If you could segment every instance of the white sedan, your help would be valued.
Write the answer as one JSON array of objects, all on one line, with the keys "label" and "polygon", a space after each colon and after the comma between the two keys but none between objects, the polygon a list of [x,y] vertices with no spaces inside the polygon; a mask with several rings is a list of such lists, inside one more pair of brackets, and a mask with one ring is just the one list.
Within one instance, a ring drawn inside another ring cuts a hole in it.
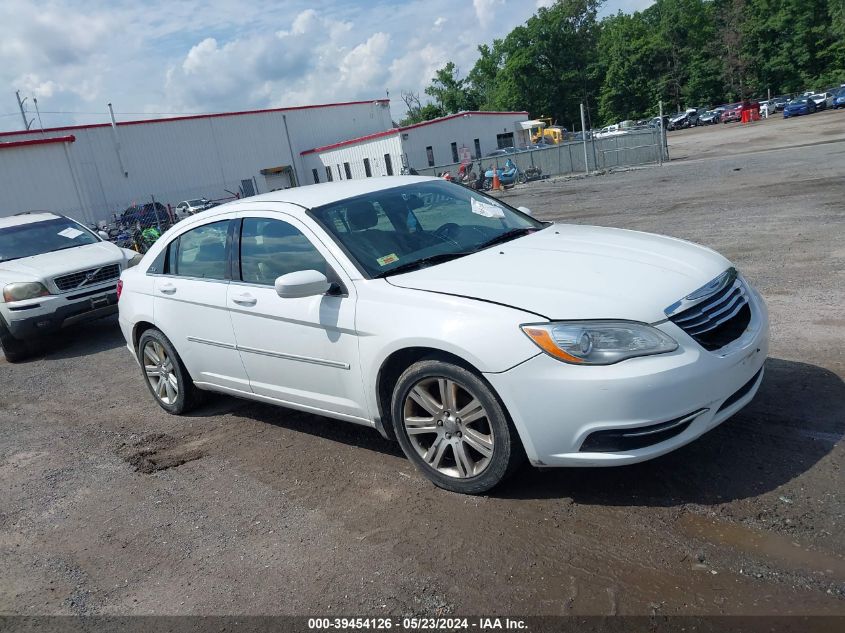
[{"label": "white sedan", "polygon": [[206,389],[370,426],[398,441],[406,454],[437,486],[464,493],[486,492],[515,470],[526,457],[535,466],[604,466],[628,464],[659,456],[688,443],[736,413],[753,398],[761,382],[767,350],[768,320],[764,300],[726,259],[711,250],[678,239],[617,229],[545,223],[484,194],[439,179],[418,177],[389,177],[329,183],[274,192],[227,204],[181,222],[159,239],[137,266],[122,273],[119,307],[121,329],[156,402],[171,414],[187,413]]}]

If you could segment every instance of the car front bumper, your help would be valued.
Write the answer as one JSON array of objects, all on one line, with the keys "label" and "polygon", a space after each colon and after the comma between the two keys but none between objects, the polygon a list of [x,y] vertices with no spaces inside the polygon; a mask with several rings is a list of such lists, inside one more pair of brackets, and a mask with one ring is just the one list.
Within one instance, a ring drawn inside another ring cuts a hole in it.
[{"label": "car front bumper", "polygon": [[4,317],[8,330],[12,337],[19,340],[31,339],[50,334],[77,323],[97,319],[117,313],[118,309],[117,303],[116,282],[106,286],[80,293],[69,293],[72,298],[67,295],[53,295],[5,306]]},{"label": "car front bumper", "polygon": [[[768,317],[765,305],[756,291],[752,291],[752,320],[746,333],[734,344],[716,352],[707,352],[670,321],[658,326],[679,342],[679,348],[671,353],[634,359],[607,366],[580,366],[565,364],[543,353],[505,372],[485,375],[503,401],[519,433],[530,461],[536,466],[613,466],[640,462],[665,454],[694,440],[733,415],[752,400],[762,381],[764,362],[768,353]],[[597,432],[649,433],[667,423],[680,432],[651,435],[659,441],[632,450],[610,451],[582,450],[585,439]]]}]

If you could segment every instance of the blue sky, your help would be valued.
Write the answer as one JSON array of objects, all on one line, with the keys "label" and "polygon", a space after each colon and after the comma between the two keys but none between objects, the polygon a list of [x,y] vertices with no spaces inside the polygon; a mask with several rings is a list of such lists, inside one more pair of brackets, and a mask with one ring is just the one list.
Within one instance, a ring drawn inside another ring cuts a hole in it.
[{"label": "blue sky", "polygon": [[[402,116],[401,90],[423,91],[436,69],[451,59],[466,73],[475,62],[477,45],[502,36],[552,0],[287,0],[242,2],[237,0],[82,0],[2,0],[0,8],[0,130],[22,129],[14,92],[20,89],[33,118],[32,97],[37,97],[44,126],[106,121],[106,102],[113,102],[118,119],[378,98],[391,93],[394,117]],[[653,0],[607,0],[602,13],[639,10],[651,4]]]}]

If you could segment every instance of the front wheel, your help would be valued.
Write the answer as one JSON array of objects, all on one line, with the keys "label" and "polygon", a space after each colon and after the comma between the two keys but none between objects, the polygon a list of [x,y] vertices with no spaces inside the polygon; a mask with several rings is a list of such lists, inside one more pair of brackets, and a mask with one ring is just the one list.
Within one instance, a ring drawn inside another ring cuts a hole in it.
[{"label": "front wheel", "polygon": [[0,346],[6,359],[10,363],[16,363],[21,361],[32,355],[33,351],[31,345],[26,341],[22,341],[13,337],[6,327],[4,323],[0,320]]},{"label": "front wheel", "polygon": [[438,360],[423,360],[409,367],[400,377],[394,389],[391,408],[394,431],[405,454],[435,485],[448,490],[465,494],[480,494],[492,489],[513,472],[524,461],[524,452],[518,436],[506,413],[490,387],[480,377],[464,368]]}]

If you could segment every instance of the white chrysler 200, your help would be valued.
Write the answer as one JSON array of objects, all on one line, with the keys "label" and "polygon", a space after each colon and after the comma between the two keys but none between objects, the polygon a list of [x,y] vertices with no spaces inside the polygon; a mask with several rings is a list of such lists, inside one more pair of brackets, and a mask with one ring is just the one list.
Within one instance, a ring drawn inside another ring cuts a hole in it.
[{"label": "white chrysler 200", "polygon": [[659,456],[692,441],[748,405],[761,383],[768,342],[768,316],[762,297],[723,257],[711,250],[677,239],[619,229],[545,223],[482,194],[436,178],[388,177],[309,186],[252,197],[197,214],[170,229],[135,267],[122,272],[119,305],[121,329],[159,406],[178,415],[197,403],[202,390],[216,391],[371,426],[399,442],[407,456],[438,486],[467,494],[488,491],[514,470],[526,456],[534,466],[606,466],[628,464]]}]

